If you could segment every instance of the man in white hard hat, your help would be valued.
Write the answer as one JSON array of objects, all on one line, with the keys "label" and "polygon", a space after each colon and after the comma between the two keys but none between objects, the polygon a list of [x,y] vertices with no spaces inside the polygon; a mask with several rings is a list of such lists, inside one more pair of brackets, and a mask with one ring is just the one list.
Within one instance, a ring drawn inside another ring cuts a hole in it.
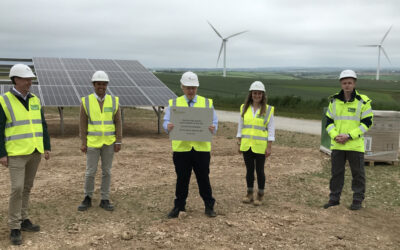
[{"label": "man in white hard hat", "polygon": [[84,211],[91,207],[95,181],[95,177],[99,160],[101,157],[102,178],[100,191],[101,193],[101,201],[99,206],[107,211],[114,211],[114,206],[110,203],[109,198],[111,179],[111,170],[114,152],[119,152],[121,148],[122,138],[122,131],[121,112],[119,106],[119,97],[108,95],[106,92],[109,81],[108,75],[103,71],[96,71],[92,77],[92,81],[94,89],[94,93],[82,98],[80,113],[80,123],[81,151],[87,154],[87,160],[84,191],[85,197],[81,204],[78,207],[78,211]]},{"label": "man in white hard hat", "polygon": [[[215,200],[212,195],[212,190],[209,178],[209,170],[211,142],[185,141],[180,141],[172,140],[173,160],[177,177],[174,205],[173,209],[168,214],[168,218],[175,218],[179,216],[180,211],[185,211],[186,200],[188,195],[188,191],[191,173],[193,168],[199,188],[199,192],[204,202],[205,208],[205,214],[210,217],[216,217],[214,209]],[[170,121],[170,107],[176,106],[180,107],[209,108],[213,108],[213,122],[209,127],[210,133],[216,134],[218,126],[218,120],[213,105],[212,99],[210,99],[197,95],[197,90],[199,86],[198,76],[192,72],[185,72],[182,76],[180,81],[182,90],[184,94],[178,98],[169,100],[169,107],[166,109],[163,126],[167,134],[175,127]]]},{"label": "man in white hard hat", "polygon": [[345,164],[348,160],[352,174],[352,178],[353,201],[350,207],[351,210],[357,210],[361,209],[365,194],[364,146],[364,134],[373,125],[373,115],[371,105],[371,100],[365,95],[360,94],[355,88],[356,87],[357,75],[353,70],[343,70],[339,78],[342,90],[338,93],[330,97],[330,101],[326,116],[327,119],[326,130],[331,138],[331,158],[332,166],[331,173],[329,202],[324,205],[324,209],[340,204],[340,198],[344,183]]},{"label": "man in white hard hat", "polygon": [[29,92],[32,84],[32,79],[36,77],[28,65],[20,64],[16,64],[11,68],[9,76],[14,86],[0,98],[0,163],[9,169],[11,184],[11,192],[9,202],[9,215],[8,224],[11,230],[10,237],[12,245],[18,245],[22,244],[22,239],[21,230],[35,232],[40,231],[40,226],[32,223],[29,218],[28,209],[30,192],[33,185],[36,174],[43,153],[47,161],[50,156],[50,139],[47,130],[47,126],[39,98]]}]

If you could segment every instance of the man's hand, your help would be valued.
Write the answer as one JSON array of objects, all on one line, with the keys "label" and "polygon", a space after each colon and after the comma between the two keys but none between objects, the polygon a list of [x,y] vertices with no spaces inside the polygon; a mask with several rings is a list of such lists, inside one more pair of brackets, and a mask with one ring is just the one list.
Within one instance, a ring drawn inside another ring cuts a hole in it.
[{"label": "man's hand", "polygon": [[171,132],[174,127],[174,124],[170,123],[168,123],[167,128],[168,132]]},{"label": "man's hand", "polygon": [[8,167],[8,158],[9,157],[5,156],[1,158],[0,159],[0,164],[6,167]]},{"label": "man's hand", "polygon": [[267,148],[265,152],[265,155],[267,159],[271,154],[272,152],[271,148]]},{"label": "man's hand", "polygon": [[268,141],[268,143],[265,153],[266,158],[267,158],[271,155],[272,151],[272,141]]},{"label": "man's hand", "polygon": [[114,152],[119,152],[121,149],[121,144],[114,144]]},{"label": "man's hand", "polygon": [[85,145],[81,145],[80,149],[83,153],[87,153],[87,146]]},{"label": "man's hand", "polygon": [[46,150],[45,149],[44,156],[45,160],[49,160],[50,158],[50,151]]},{"label": "man's hand", "polygon": [[209,131],[213,134],[214,134],[215,128],[215,127],[216,126],[213,125],[209,126]]},{"label": "man's hand", "polygon": [[335,141],[338,143],[343,144],[345,144],[349,139],[350,138],[348,134],[339,134],[339,135],[335,137]]},{"label": "man's hand", "polygon": [[240,151],[241,142],[241,138],[240,137],[236,138],[239,140],[237,140],[238,152],[240,154],[242,154],[242,151]]}]

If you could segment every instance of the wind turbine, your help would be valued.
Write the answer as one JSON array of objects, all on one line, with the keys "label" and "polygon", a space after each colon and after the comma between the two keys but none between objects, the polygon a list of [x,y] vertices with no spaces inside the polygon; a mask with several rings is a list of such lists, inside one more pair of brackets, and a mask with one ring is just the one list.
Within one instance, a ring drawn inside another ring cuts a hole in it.
[{"label": "wind turbine", "polygon": [[227,37],[223,38],[221,35],[212,24],[208,21],[207,21],[211,27],[222,40],[221,46],[220,48],[218,57],[216,65],[218,66],[218,63],[222,52],[222,48],[224,50],[224,54],[223,73],[223,77],[226,77],[226,43],[228,40],[230,38],[241,34],[247,32],[247,31],[248,30],[237,33],[236,33]]},{"label": "wind turbine", "polygon": [[383,47],[383,43],[385,39],[389,33],[392,27],[391,25],[390,27],[383,37],[379,44],[367,45],[359,45],[362,47],[377,47],[378,49],[378,63],[377,67],[376,80],[379,80],[380,66],[380,58],[381,50],[391,65],[391,62],[386,52]]}]

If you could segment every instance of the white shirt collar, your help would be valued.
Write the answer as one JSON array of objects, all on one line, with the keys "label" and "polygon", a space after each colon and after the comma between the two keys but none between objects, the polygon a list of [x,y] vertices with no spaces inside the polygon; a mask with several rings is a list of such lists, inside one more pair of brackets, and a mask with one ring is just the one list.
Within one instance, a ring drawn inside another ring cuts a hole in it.
[{"label": "white shirt collar", "polygon": [[[191,101],[194,103],[198,102],[197,101],[197,95],[195,95],[195,96]],[[187,103],[189,100],[185,94],[184,97]]]},{"label": "white shirt collar", "polygon": [[98,101],[99,100],[101,102],[103,102],[105,99],[107,95],[106,93],[105,96],[102,98],[100,98],[95,92],[94,95]]}]

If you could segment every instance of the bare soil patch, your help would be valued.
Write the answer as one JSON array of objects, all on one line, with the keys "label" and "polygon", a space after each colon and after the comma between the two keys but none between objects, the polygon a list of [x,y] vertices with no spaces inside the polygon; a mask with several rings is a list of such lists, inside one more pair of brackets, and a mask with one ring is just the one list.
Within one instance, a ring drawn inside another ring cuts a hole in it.
[{"label": "bare soil patch", "polygon": [[[343,204],[325,211],[322,207],[328,196],[328,178],[325,172],[329,161],[326,156],[318,151],[318,136],[304,135],[278,131],[277,141],[273,147],[273,154],[266,164],[267,181],[265,203],[259,207],[240,203],[246,191],[245,178],[245,169],[242,156],[238,154],[234,138],[236,133],[235,123],[221,123],[218,135],[214,138],[210,174],[218,217],[211,219],[205,216],[203,203],[199,195],[196,180],[192,177],[186,212],[177,219],[167,220],[166,215],[173,206],[175,183],[175,174],[170,143],[166,134],[156,134],[157,125],[152,113],[137,113],[130,111],[133,115],[125,121],[123,150],[114,156],[111,198],[116,207],[115,212],[107,212],[98,207],[100,200],[99,187],[102,169],[98,169],[93,207],[85,212],[78,212],[77,207],[83,198],[84,177],[86,158],[79,150],[77,119],[73,117],[66,119],[66,135],[59,135],[59,125],[56,114],[47,115],[52,139],[52,158],[48,162],[42,161],[31,196],[31,219],[43,227],[40,233],[23,233],[24,249],[215,249],[399,249],[400,211],[398,204],[384,206],[367,199],[363,209],[354,213],[348,209],[351,193],[350,187],[345,186]],[[2,167],[0,171],[0,196],[3,201],[0,205],[0,249],[10,249],[7,222],[9,184],[8,170]],[[397,183],[392,183],[392,188],[400,190],[400,177],[396,176]],[[347,174],[346,182],[350,181]]]}]

